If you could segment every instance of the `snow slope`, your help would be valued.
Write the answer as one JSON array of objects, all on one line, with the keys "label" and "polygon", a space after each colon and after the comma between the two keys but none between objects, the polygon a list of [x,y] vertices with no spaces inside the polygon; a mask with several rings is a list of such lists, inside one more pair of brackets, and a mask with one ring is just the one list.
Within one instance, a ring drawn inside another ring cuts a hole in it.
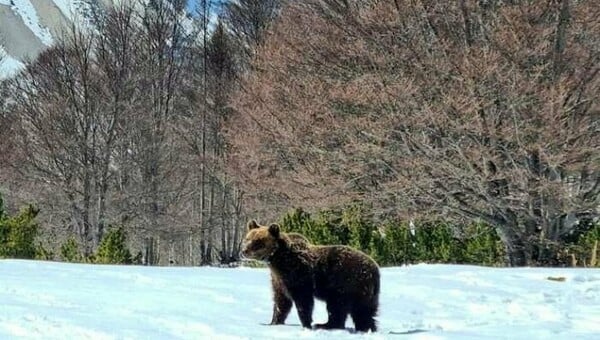
[{"label": "snow slope", "polygon": [[12,57],[7,55],[2,46],[0,46],[0,81],[4,77],[10,77],[24,67],[24,64],[18,60]]},{"label": "snow slope", "polygon": [[[23,69],[26,62],[33,60],[45,49],[52,45],[63,36],[72,22],[82,27],[93,27],[89,20],[89,14],[93,7],[103,8],[112,4],[124,2],[129,2],[133,0],[0,0],[0,80],[10,77]],[[216,21],[217,16],[215,12],[212,22]]]},{"label": "snow slope", "polygon": [[[73,0],[0,0],[0,80],[21,70],[24,62],[34,59],[43,50],[54,43],[62,34],[70,22],[85,23],[85,12],[90,3],[98,2],[98,0]],[[99,3],[107,3],[111,0],[103,0]],[[1,58],[5,53],[7,58]]]},{"label": "snow slope", "polygon": [[[53,39],[51,34],[48,28],[41,25],[38,15],[35,8],[32,3],[28,0],[13,0],[14,5],[12,9],[17,14],[21,17],[24,23],[41,41],[44,45],[49,46],[53,43]],[[5,3],[7,2],[3,0]]]},{"label": "snow slope", "polygon": [[[324,339],[332,337],[346,339],[556,339],[598,339],[600,334],[600,271],[589,269],[498,269],[469,266],[423,265],[383,269],[379,333],[358,335],[347,331],[303,330],[293,309],[286,326],[262,326],[272,317],[268,270],[247,268],[227,269],[200,267],[192,268],[116,266],[101,266],[10,260],[2,260],[0,264],[0,338],[56,339]],[[317,302],[314,316],[315,323],[327,320],[324,304]],[[564,282],[547,280],[549,276],[566,278]],[[421,331],[397,336],[389,332]],[[346,327],[353,327],[349,318]]]}]

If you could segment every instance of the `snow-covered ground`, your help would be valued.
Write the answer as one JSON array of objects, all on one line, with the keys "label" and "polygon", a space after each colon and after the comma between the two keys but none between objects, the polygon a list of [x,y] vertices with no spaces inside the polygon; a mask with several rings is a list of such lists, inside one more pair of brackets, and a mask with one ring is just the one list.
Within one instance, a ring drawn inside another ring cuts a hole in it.
[{"label": "snow-covered ground", "polygon": [[[347,331],[302,330],[294,308],[286,326],[265,326],[260,324],[270,321],[272,307],[268,271],[264,269],[173,268],[122,266],[99,266],[11,260],[2,260],[0,264],[0,339],[24,338],[47,339],[325,339],[330,337],[348,339],[501,339],[600,339],[600,269],[562,269],[546,268],[496,269],[470,266],[424,265],[382,269],[382,292],[378,334],[353,334]],[[317,303],[314,315],[315,322],[326,321],[324,303]],[[564,281],[551,281],[547,277],[563,277]],[[349,318],[347,328],[353,327]]]}]

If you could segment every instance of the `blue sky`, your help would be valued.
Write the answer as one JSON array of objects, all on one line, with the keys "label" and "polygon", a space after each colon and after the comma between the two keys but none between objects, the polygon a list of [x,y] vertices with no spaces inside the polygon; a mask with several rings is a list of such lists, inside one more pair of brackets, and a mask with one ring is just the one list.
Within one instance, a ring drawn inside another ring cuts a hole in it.
[{"label": "blue sky", "polygon": [[193,11],[197,2],[197,0],[190,0],[188,3],[188,9],[190,12]]},{"label": "blue sky", "polygon": [[[200,0],[189,0],[188,3],[188,10],[191,12],[193,12],[195,8],[199,1]],[[212,2],[212,6],[217,7],[221,4],[225,2],[227,2],[227,0],[211,0]]]}]

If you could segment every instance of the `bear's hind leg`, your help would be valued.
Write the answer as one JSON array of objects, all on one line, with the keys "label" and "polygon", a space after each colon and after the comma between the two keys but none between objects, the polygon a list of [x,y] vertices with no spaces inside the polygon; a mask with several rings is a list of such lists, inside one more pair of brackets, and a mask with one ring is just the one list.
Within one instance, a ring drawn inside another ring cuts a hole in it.
[{"label": "bear's hind leg", "polygon": [[356,304],[352,309],[351,313],[350,313],[355,325],[355,330],[358,332],[368,332],[370,329],[372,332],[376,332],[377,328],[375,319],[374,318],[377,312],[377,308],[372,306],[369,304]]},{"label": "bear's hind leg", "polygon": [[328,320],[327,323],[321,324],[316,324],[314,328],[321,329],[344,329],[349,310],[347,302],[342,298],[336,297],[338,298],[332,298],[327,301]]}]

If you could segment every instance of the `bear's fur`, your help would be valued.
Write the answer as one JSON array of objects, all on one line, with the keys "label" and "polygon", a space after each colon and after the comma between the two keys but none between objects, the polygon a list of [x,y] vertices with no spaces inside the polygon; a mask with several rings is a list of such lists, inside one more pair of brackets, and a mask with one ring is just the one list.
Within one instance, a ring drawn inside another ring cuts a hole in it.
[{"label": "bear's fur", "polygon": [[275,306],[282,305],[283,309],[278,312],[274,310],[274,321],[284,320],[291,307],[291,300],[295,305],[303,327],[312,328],[312,314],[315,298],[325,301],[327,305],[328,317],[327,323],[314,325],[316,328],[331,329],[344,329],[348,313],[352,317],[357,331],[376,331],[375,315],[378,309],[380,282],[379,268],[373,259],[361,252],[346,246],[313,246],[309,244],[297,244],[291,240],[295,237],[280,231],[279,225],[273,223],[268,227],[258,225],[254,220],[248,224],[248,232],[244,241],[242,253],[244,257],[268,262],[275,287],[279,287],[288,301],[275,301]]}]

